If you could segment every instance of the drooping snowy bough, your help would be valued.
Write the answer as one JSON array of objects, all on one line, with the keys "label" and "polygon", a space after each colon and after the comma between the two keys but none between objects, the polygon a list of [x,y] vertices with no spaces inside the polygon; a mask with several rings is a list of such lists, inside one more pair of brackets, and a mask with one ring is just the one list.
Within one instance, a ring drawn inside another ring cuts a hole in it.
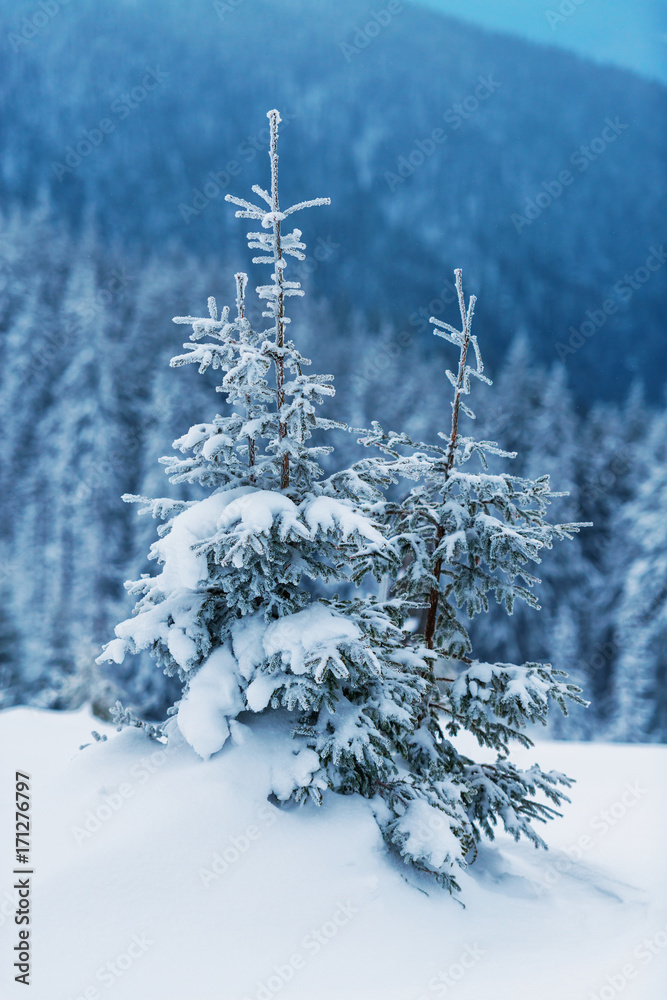
[{"label": "drooping snowy bough", "polygon": [[[312,432],[344,427],[318,415],[318,404],[333,394],[332,377],[305,374],[310,363],[287,336],[286,299],[304,294],[298,282],[287,280],[289,258],[305,259],[301,230],[287,226],[289,215],[329,202],[320,198],[281,209],[278,191],[278,111],[270,111],[270,190],[254,186],[255,202],[226,196],[258,229],[248,234],[249,247],[260,251],[252,263],[272,266],[269,282],[256,288],[267,324],[256,331],[246,313],[247,275],[237,273],[235,312],[209,298],[207,318],[177,317],[175,322],[193,327],[186,351],[171,362],[220,370],[227,413],[195,426],[173,444],[181,455],[164,459],[171,481],[195,483],[209,491],[205,499],[189,503],[125,496],[164,522],[151,552],[161,571],[127,586],[139,598],[132,618],[120,624],[100,659],[121,662],[126,654],[150,648],[160,668],[183,681],[183,697],[173,711],[183,736],[204,759],[222,750],[227,740],[243,739],[254,713],[270,713],[293,749],[291,769],[276,776],[273,793],[278,800],[321,803],[324,792],[357,793],[370,801],[386,841],[410,863],[457,889],[456,872],[474,858],[476,841],[500,822],[513,834],[542,843],[530,822],[552,817],[570,781],[561,774],[519,770],[506,758],[511,740],[530,745],[525,726],[545,719],[550,698],[565,711],[566,699],[580,700],[579,691],[548,665],[475,663],[461,608],[472,617],[486,608],[489,591],[510,611],[516,598],[535,604],[525,563],[539,560],[539,550],[578,529],[579,525],[550,526],[544,514],[551,495],[547,477],[534,481],[462,469],[472,455],[503,454],[493,443],[461,436],[458,427],[472,375],[487,382],[471,327],[474,299],[465,306],[460,271],[457,275],[462,331],[436,320],[436,333],[460,348],[458,373],[446,372],[453,387],[452,422],[441,446],[417,444],[376,424],[361,439],[380,452],[326,478],[318,460],[332,448],[312,444]],[[460,729],[470,730],[481,744],[499,751],[495,764],[477,764],[457,751],[452,741]],[[388,498],[387,488],[408,480],[417,483],[400,501]],[[342,598],[335,589],[348,582],[366,583],[356,597]],[[385,582],[374,596],[368,581]]]}]

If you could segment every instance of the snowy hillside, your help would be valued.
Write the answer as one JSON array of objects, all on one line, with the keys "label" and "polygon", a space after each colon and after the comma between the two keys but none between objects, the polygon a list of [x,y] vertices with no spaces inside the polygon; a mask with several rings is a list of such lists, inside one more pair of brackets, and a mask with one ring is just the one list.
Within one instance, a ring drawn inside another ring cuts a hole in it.
[{"label": "snowy hillside", "polygon": [[[253,731],[237,726],[234,742],[204,763],[181,738],[172,723],[168,750],[129,729],[77,752],[99,722],[87,715],[18,709],[0,715],[1,787],[12,788],[16,768],[31,775],[34,877],[32,918],[33,976],[31,1000],[142,1000],[271,1000],[428,1000],[449,995],[465,1000],[664,1000],[667,981],[667,866],[659,839],[667,814],[664,748],[544,743],[513,755],[520,767],[533,760],[577,777],[570,808],[544,832],[552,847],[548,854],[500,835],[461,879],[466,908],[430,881],[417,882],[413,871],[388,857],[367,801],[328,794],[323,805],[283,810],[267,802],[267,790],[294,760],[284,740],[275,740],[269,718],[254,719]],[[0,993],[6,1000],[27,995],[13,980],[10,955],[17,940],[9,865],[4,863],[0,896]],[[13,818],[9,794],[2,797],[2,858],[13,857]]]}]

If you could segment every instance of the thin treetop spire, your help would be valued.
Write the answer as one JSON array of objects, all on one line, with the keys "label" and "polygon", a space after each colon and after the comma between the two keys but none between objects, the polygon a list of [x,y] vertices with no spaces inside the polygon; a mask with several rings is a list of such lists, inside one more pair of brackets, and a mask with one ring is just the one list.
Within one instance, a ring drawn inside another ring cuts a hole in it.
[{"label": "thin treetop spire", "polygon": [[[470,374],[490,384],[490,380],[483,375],[483,367],[476,339],[471,334],[472,321],[476,299],[474,295],[470,297],[467,307],[463,290],[461,269],[455,269],[455,280],[461,319],[461,331],[456,330],[450,325],[434,317],[429,320],[435,326],[434,333],[458,347],[460,352],[457,377],[448,370],[446,374],[455,391],[452,403],[452,416],[450,437],[443,477],[446,482],[454,466],[458,435],[459,414],[462,406],[466,409],[461,397],[470,392]],[[425,629],[425,637],[428,648],[433,649],[440,594],[439,583],[442,571],[442,558],[438,557],[433,569],[434,583],[429,596],[429,605]],[[475,351],[477,363],[476,370],[467,365],[467,355],[471,342]],[[435,534],[435,545],[436,551],[444,537],[444,527],[438,523]]]},{"label": "thin treetop spire", "polygon": [[253,185],[252,191],[267,203],[269,210],[227,193],[226,200],[238,206],[237,217],[261,220],[263,229],[270,229],[270,233],[252,232],[247,234],[249,248],[264,251],[262,255],[253,258],[254,264],[273,264],[271,284],[259,286],[257,290],[259,297],[269,302],[269,307],[262,315],[274,321],[276,393],[276,404],[279,417],[279,438],[284,447],[281,458],[281,489],[287,489],[289,485],[289,451],[286,446],[287,428],[283,412],[285,408],[285,367],[283,354],[285,326],[291,321],[285,314],[285,298],[291,295],[304,295],[300,283],[285,280],[284,271],[287,263],[285,254],[304,261],[305,244],[301,242],[301,231],[296,229],[284,237],[281,231],[281,223],[289,215],[306,208],[331,204],[330,198],[319,198],[295,204],[282,213],[280,209],[278,182],[278,142],[281,117],[278,110],[274,109],[267,113],[270,123],[270,144],[269,153],[271,168],[270,195],[258,185]]}]

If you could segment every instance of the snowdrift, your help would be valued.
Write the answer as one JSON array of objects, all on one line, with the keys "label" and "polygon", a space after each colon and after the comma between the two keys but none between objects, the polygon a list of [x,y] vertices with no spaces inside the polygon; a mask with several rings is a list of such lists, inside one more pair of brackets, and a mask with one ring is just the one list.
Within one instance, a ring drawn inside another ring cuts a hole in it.
[{"label": "snowdrift", "polygon": [[[0,754],[3,790],[12,790],[15,769],[31,774],[33,835],[32,960],[31,1000],[138,1000],[145,997],[180,1000],[428,1000],[449,995],[466,1000],[663,1000],[667,992],[667,867],[659,838],[666,818],[665,785],[667,747],[547,743],[514,754],[518,764],[559,768],[577,778],[570,808],[544,831],[552,850],[546,853],[499,835],[462,877],[462,904],[388,855],[368,803],[356,797],[325,796],[324,806],[283,809],[267,800],[267,789],[295,765],[290,749],[277,741],[270,718],[254,718],[252,729],[238,724],[222,751],[203,762],[172,725],[167,748],[130,729],[77,751],[99,724],[86,713],[53,713],[20,708],[0,714]],[[8,1000],[28,994],[13,978],[16,898],[10,871],[14,854],[14,822],[11,795],[2,793],[2,875],[0,898],[0,994]]]}]

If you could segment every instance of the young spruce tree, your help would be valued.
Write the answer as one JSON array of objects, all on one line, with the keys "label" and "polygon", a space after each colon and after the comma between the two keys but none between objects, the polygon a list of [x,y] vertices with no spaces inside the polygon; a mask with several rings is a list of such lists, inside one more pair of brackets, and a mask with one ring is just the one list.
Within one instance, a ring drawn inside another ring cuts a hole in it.
[{"label": "young spruce tree", "polygon": [[[139,598],[133,618],[120,624],[101,658],[121,662],[126,654],[149,649],[165,672],[183,680],[183,697],[174,709],[182,735],[204,759],[217,752],[259,713],[272,716],[272,731],[293,748],[289,773],[281,773],[272,790],[277,799],[321,802],[325,790],[369,798],[386,841],[408,861],[452,889],[482,832],[492,836],[498,818],[517,837],[522,834],[541,844],[530,821],[549,818],[556,810],[533,797],[540,790],[558,805],[569,779],[534,768],[520,772],[506,758],[509,741],[530,742],[521,727],[544,718],[549,696],[562,706],[578,694],[545,665],[476,664],[469,659],[470,643],[453,602],[474,614],[484,608],[489,589],[510,609],[516,596],[531,601],[530,591],[515,582],[523,564],[570,529],[547,524],[548,482],[466,473],[458,468],[476,451],[481,457],[495,446],[459,436],[458,422],[471,374],[485,377],[467,363],[472,308],[462,309],[463,332],[438,323],[438,332],[461,348],[458,377],[448,373],[455,390],[452,429],[444,448],[415,448],[404,435],[385,435],[377,425],[367,439],[389,453],[324,477],[318,460],[331,449],[311,442],[313,432],[343,427],[318,415],[317,406],[333,392],[331,376],[306,375],[309,363],[287,336],[286,299],[304,294],[286,273],[290,258],[305,259],[301,230],[286,227],[289,215],[329,201],[321,198],[281,208],[278,193],[278,111],[270,111],[270,189],[253,186],[256,202],[226,196],[258,229],[247,235],[256,264],[271,266],[270,281],[257,287],[267,325],[256,331],[246,311],[247,275],[236,274],[236,310],[221,309],[209,298],[207,318],[179,317],[176,322],[193,326],[186,353],[171,362],[220,370],[229,411],[193,427],[174,443],[183,456],[164,459],[172,482],[198,483],[209,494],[194,502],[125,497],[164,521],[151,552],[162,571],[127,586]],[[461,727],[472,731],[481,743],[501,751],[495,765],[478,765],[458,753],[450,739]],[[389,599],[369,595],[343,600],[334,589],[346,581],[360,582],[369,576],[394,582]],[[402,504],[388,502],[384,488],[400,476],[420,480]],[[426,610],[425,634],[412,634],[408,622],[421,607]]]},{"label": "young spruce tree", "polygon": [[[498,821],[517,839],[523,835],[539,846],[545,845],[530,823],[558,815],[553,807],[534,797],[538,792],[557,805],[567,798],[558,786],[572,783],[561,773],[541,771],[537,764],[522,772],[507,759],[511,742],[533,746],[524,728],[535,723],[545,724],[550,698],[567,714],[567,699],[584,704],[577,686],[565,682],[565,673],[542,663],[490,663],[473,660],[471,639],[461,608],[469,620],[489,609],[489,593],[511,615],[517,598],[538,609],[532,586],[539,581],[525,569],[527,562],[539,562],[541,550],[573,535],[583,524],[551,525],[545,514],[552,497],[548,475],[532,480],[506,474],[489,474],[486,455],[515,458],[492,442],[461,435],[460,418],[475,416],[463,398],[470,393],[471,377],[487,383],[476,338],[471,332],[475,296],[466,305],[460,269],[455,274],[461,321],[461,331],[433,317],[434,333],[459,349],[457,372],[445,372],[453,390],[450,429],[439,433],[443,445],[415,443],[404,434],[385,433],[378,423],[362,440],[365,445],[378,447],[387,457],[358,463],[359,474],[377,487],[404,479],[419,482],[401,502],[385,505],[383,524],[387,536],[399,553],[402,569],[389,592],[403,604],[403,612],[420,615],[424,629],[411,636],[410,645],[428,648],[427,690],[415,718],[422,726],[407,761],[411,772],[423,786],[433,781],[441,800],[450,796],[466,817],[464,847],[478,841],[482,833],[492,838]],[[495,763],[478,764],[458,752],[446,736],[455,737],[462,730],[470,731],[481,745],[499,751]],[[416,846],[399,822],[393,826],[400,849],[414,855]],[[475,454],[481,461],[482,472],[467,471],[467,464]],[[433,861],[426,846],[419,862],[429,869]],[[439,782],[447,782],[446,794]]]}]

